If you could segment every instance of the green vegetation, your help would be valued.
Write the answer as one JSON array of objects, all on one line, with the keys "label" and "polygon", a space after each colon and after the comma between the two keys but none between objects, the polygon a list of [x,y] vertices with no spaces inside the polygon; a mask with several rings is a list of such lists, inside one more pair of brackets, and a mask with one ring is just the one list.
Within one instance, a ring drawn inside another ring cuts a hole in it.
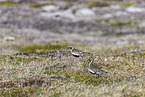
[{"label": "green vegetation", "polygon": [[111,21],[108,19],[100,19],[95,21],[98,23],[103,22],[108,23]]},{"label": "green vegetation", "polygon": [[136,24],[137,24],[137,21],[128,21],[124,22],[118,21],[119,22],[111,23],[112,26],[119,26],[119,27],[127,25]]},{"label": "green vegetation", "polygon": [[37,87],[23,87],[25,88],[21,87],[19,88],[12,88],[9,90],[2,90],[1,93],[4,97],[16,97],[23,96],[21,97],[25,96],[29,96],[27,95],[31,96],[36,92],[37,92],[39,88]]},{"label": "green vegetation", "polygon": [[103,2],[96,2],[88,4],[89,9],[90,8],[97,7],[105,7],[110,5],[110,4]]},{"label": "green vegetation", "polygon": [[71,2],[69,2],[65,4],[67,5],[65,6],[71,6],[75,5]]},{"label": "green vegetation", "polygon": [[[144,78],[144,62],[145,52],[137,53],[137,52],[129,54],[124,54],[121,52],[128,52],[136,50],[141,50],[139,46],[134,46],[130,47],[126,47],[113,49],[111,48],[106,50],[102,50],[99,54],[93,54],[94,64],[98,66],[105,71],[109,73],[104,73],[100,75],[93,75],[88,72],[88,66],[90,61],[87,59],[91,56],[84,56],[84,58],[75,58],[69,55],[60,57],[39,57],[37,58],[29,56],[29,57],[6,55],[0,55],[0,65],[1,63],[0,72],[0,96],[31,96],[29,97],[38,96],[47,96],[51,97],[58,96],[73,96],[77,97],[81,96],[86,97],[93,96],[91,97],[98,96],[98,97],[105,96],[116,97],[117,95],[124,96],[135,96],[140,97],[145,96],[144,87],[145,89],[145,84],[143,80]],[[19,51],[24,52],[31,50],[37,51],[37,50],[41,51],[50,50],[60,50],[67,49],[68,45],[62,45],[56,44],[58,45],[47,44],[49,45],[34,45],[21,47]],[[80,46],[85,50],[86,46]],[[119,54],[111,54],[117,52]],[[96,52],[100,52],[97,49]],[[32,52],[28,52],[31,54]]]},{"label": "green vegetation", "polygon": [[15,6],[20,6],[22,4],[10,1],[5,1],[7,2],[0,2],[0,6],[4,7]]},{"label": "green vegetation", "polygon": [[34,8],[40,8],[46,6],[52,5],[56,6],[56,4],[54,3],[44,3],[42,4],[35,4],[29,5],[29,7]]},{"label": "green vegetation", "polygon": [[124,7],[135,6],[135,3],[123,3],[122,6]]},{"label": "green vegetation", "polygon": [[61,45],[55,44],[41,45],[35,45],[37,44],[34,45],[21,47],[19,50],[21,52],[23,52],[29,54],[33,53],[34,54],[44,54],[48,52],[55,52],[56,50],[67,49],[68,47],[68,45]]}]

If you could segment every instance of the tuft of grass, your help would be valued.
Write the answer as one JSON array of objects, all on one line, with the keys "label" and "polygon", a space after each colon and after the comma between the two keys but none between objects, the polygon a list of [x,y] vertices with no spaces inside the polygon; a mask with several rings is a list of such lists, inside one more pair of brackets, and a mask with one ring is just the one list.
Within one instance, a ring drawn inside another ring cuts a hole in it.
[{"label": "tuft of grass", "polygon": [[20,6],[22,4],[10,1],[5,1],[7,2],[0,2],[0,6],[4,7],[15,6]]},{"label": "tuft of grass", "polygon": [[44,3],[42,4],[35,4],[29,5],[29,7],[34,8],[40,8],[46,6],[52,5],[56,6],[56,4],[54,3]]},{"label": "tuft of grass", "polygon": [[88,4],[89,9],[90,8],[99,7],[105,7],[111,5],[109,3],[101,2],[96,2]]},{"label": "tuft of grass", "polygon": [[135,6],[135,3],[123,3],[122,6],[124,7]]}]

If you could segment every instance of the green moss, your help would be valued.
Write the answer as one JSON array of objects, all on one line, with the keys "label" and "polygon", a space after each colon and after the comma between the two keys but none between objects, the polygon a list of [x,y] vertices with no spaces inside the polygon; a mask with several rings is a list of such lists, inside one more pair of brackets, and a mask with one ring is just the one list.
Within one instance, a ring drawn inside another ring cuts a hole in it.
[{"label": "green moss", "polygon": [[73,6],[74,4],[70,2],[66,3],[66,6]]},{"label": "green moss", "polygon": [[68,45],[64,45],[54,44],[49,44],[47,45],[35,45],[25,46],[20,48],[19,51],[24,53],[24,52],[28,54],[32,54],[30,53],[35,54],[43,54],[49,52],[54,52],[54,51],[68,48]]},{"label": "green moss", "polygon": [[127,22],[117,21],[119,22],[111,23],[112,26],[119,26],[119,27],[127,25],[136,24],[139,22],[135,21],[125,21]]},{"label": "green moss", "polygon": [[131,21],[125,22],[118,21],[118,22],[110,24],[113,26],[123,26],[132,24],[132,22]]},{"label": "green moss", "polygon": [[134,6],[136,4],[134,3],[123,3],[122,6],[125,7]]},{"label": "green moss", "polygon": [[9,6],[20,6],[22,4],[10,1],[5,1],[7,2],[2,2],[1,1],[0,6],[4,7],[4,6],[8,7]]},{"label": "green moss", "polygon": [[37,4],[29,5],[29,7],[34,8],[40,8],[45,6],[52,5],[56,6],[56,4],[54,3],[45,3],[43,4]]},{"label": "green moss", "polygon": [[103,2],[104,3],[98,2],[94,2],[96,3],[92,3],[88,4],[89,9],[90,8],[97,7],[105,7],[110,5],[110,4]]},{"label": "green moss", "polygon": [[108,19],[99,19],[101,20],[96,20],[97,23],[100,22],[98,23],[102,22],[109,23],[111,21]]},{"label": "green moss", "polygon": [[32,16],[28,14],[27,14],[22,15],[23,18],[28,18]]}]

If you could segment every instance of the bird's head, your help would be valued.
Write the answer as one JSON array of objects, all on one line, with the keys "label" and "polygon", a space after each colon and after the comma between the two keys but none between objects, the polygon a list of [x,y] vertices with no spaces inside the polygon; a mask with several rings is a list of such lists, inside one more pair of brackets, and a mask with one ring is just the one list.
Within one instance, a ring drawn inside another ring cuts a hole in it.
[{"label": "bird's head", "polygon": [[74,49],[74,46],[69,46],[69,49],[72,50]]}]

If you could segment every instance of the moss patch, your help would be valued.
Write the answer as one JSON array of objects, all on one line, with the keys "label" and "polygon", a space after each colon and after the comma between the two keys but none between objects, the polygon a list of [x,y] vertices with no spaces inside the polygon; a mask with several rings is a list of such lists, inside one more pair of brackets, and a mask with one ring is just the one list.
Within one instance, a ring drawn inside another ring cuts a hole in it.
[{"label": "moss patch", "polygon": [[4,7],[4,6],[8,7],[9,6],[20,6],[22,4],[10,1],[6,1],[8,2],[0,2],[0,6]]},{"label": "moss patch", "polygon": [[119,22],[111,23],[112,26],[119,26],[119,27],[127,25],[136,24],[137,24],[137,21],[128,21],[124,22],[118,21]]},{"label": "moss patch", "polygon": [[56,4],[54,3],[45,3],[43,4],[35,4],[29,5],[29,7],[34,8],[40,8],[45,6],[52,5],[56,6]]},{"label": "moss patch", "polygon": [[100,19],[98,20],[94,20],[98,23],[103,22],[108,23],[111,21],[108,19]]},{"label": "moss patch", "polygon": [[122,6],[124,7],[135,6],[135,3],[123,3]]},{"label": "moss patch", "polygon": [[70,2],[66,3],[66,6],[73,6],[75,4],[73,3]]},{"label": "moss patch", "polygon": [[105,7],[111,5],[109,4],[104,2],[100,3],[102,2],[94,2],[96,3],[92,3],[88,4],[89,9],[90,8],[97,7]]}]

